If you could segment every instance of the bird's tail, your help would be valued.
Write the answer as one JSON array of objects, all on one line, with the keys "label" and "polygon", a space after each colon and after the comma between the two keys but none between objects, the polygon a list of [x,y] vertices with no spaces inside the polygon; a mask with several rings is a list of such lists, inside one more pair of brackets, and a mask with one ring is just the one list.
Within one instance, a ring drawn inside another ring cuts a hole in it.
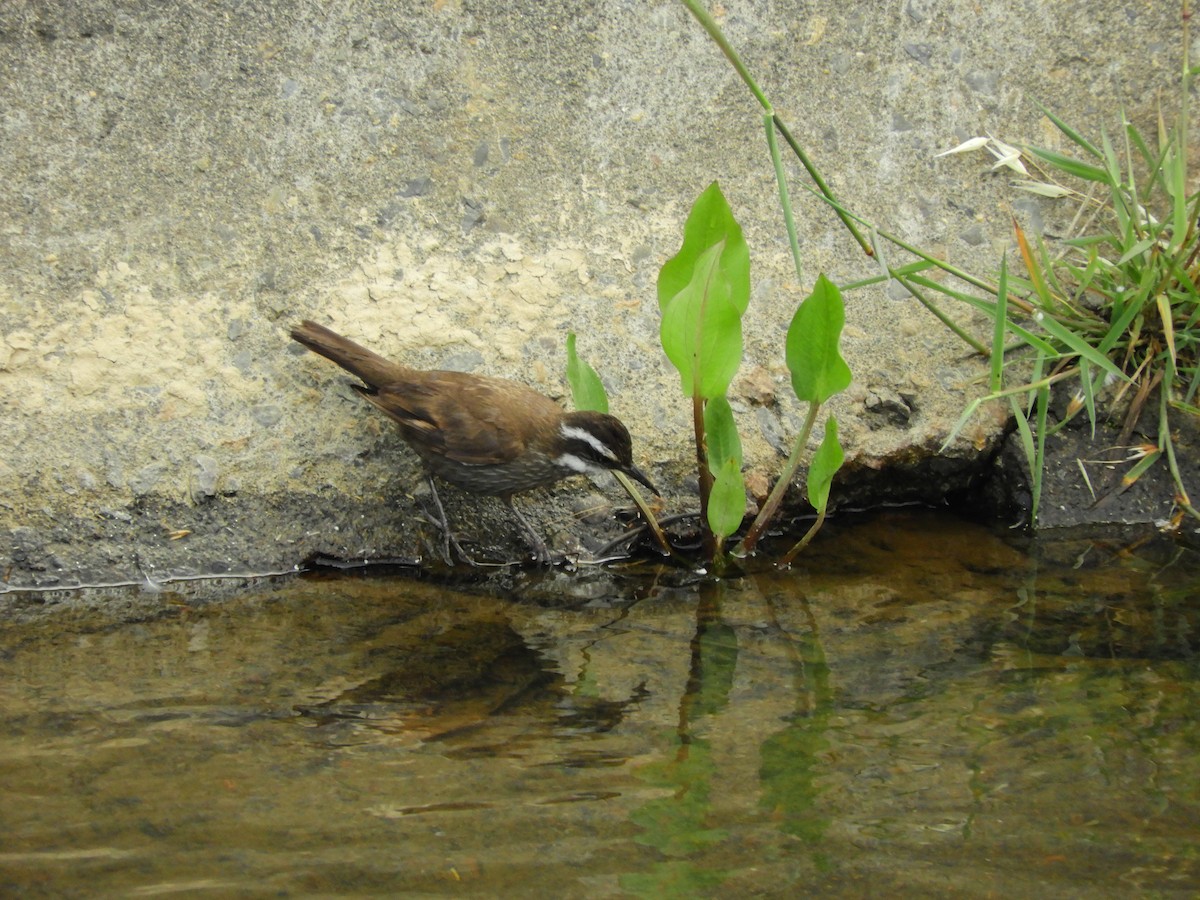
[{"label": "bird's tail", "polygon": [[372,388],[402,380],[408,370],[399,364],[390,361],[325,327],[311,321],[305,320],[291,329],[292,338],[311,350],[328,359],[355,375]]}]

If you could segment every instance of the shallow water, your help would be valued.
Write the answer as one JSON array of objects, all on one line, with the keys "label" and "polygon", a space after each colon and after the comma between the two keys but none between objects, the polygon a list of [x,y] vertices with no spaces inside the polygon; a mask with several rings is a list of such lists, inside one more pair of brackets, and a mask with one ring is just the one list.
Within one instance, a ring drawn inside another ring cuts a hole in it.
[{"label": "shallow water", "polygon": [[191,585],[156,595],[132,592],[0,597],[0,892],[50,896],[324,896],[378,894],[482,896],[1080,896],[1190,895],[1200,888],[1200,728],[1196,715],[1200,605],[1200,553],[1158,539],[1129,547],[1114,540],[1019,543],[948,516],[903,512],[832,525],[796,568],[706,584],[669,569],[512,573],[505,585],[457,590],[408,577],[303,577],[256,584],[217,600]]}]

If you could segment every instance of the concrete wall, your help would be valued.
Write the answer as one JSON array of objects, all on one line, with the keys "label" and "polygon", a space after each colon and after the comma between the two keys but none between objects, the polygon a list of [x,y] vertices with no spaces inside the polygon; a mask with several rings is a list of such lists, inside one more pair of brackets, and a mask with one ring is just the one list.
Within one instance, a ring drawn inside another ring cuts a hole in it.
[{"label": "concrete wall", "polygon": [[[769,476],[801,416],[786,394],[781,332],[819,269],[841,282],[876,272],[824,207],[793,185],[807,270],[799,280],[792,268],[757,106],[725,60],[678,2],[105,2],[83,3],[19,2],[0,5],[0,556],[12,584],[145,573],[231,571],[290,565],[315,549],[344,555],[416,552],[412,494],[420,472],[387,423],[352,396],[333,367],[289,344],[287,324],[309,316],[410,363],[515,376],[562,396],[563,340],[569,329],[608,382],[614,410],[634,432],[636,457],[685,505],[690,415],[657,343],[656,270],[676,250],[690,201],[716,177],[747,232],[755,281],[740,402],[750,463]],[[843,201],[875,223],[987,276],[1010,241],[1009,208],[1032,225],[1062,212],[1015,192],[978,157],[933,158],[937,152],[985,131],[1014,142],[1059,143],[1033,101],[1047,103],[1084,130],[1115,129],[1121,107],[1146,123],[1159,91],[1172,98],[1180,43],[1177,5],[1161,0],[966,0],[883,2],[726,0],[717,18]],[[914,302],[880,287],[851,294],[844,346],[856,383],[836,405],[848,454],[866,466],[937,447],[980,384],[981,364]],[[993,414],[963,434],[953,453],[967,457],[994,439],[1000,420]],[[774,409],[751,404],[765,386],[781,392]],[[473,504],[454,498],[452,514],[472,516]]]}]

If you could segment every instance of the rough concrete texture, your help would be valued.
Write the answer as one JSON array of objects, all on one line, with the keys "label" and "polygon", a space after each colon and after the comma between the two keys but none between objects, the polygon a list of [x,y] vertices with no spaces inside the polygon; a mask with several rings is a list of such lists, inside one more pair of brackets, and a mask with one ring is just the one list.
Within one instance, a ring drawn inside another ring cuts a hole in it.
[{"label": "rough concrete texture", "polygon": [[[745,325],[746,359],[733,400],[744,424],[747,461],[761,482],[775,472],[803,414],[789,399],[780,339],[794,309],[820,270],[840,283],[878,273],[824,207],[792,182],[807,271],[793,272],[757,104],[719,52],[678,2],[378,2],[303,4],[264,1],[92,3],[25,2],[0,6],[0,404],[5,450],[0,460],[0,558],[10,585],[151,573],[287,567],[314,551],[345,556],[416,553],[418,466],[388,424],[353,396],[334,367],[288,342],[288,323],[309,316],[408,363],[510,375],[561,397],[565,333],[573,329],[635,437],[635,457],[666,489],[672,509],[687,508],[690,416],[657,343],[656,270],[677,248],[690,201],[718,178],[750,242],[755,290]],[[874,224],[986,276],[1010,242],[1009,209],[1033,227],[1056,211],[1016,192],[979,157],[934,158],[936,153],[984,131],[1012,141],[1060,144],[1034,101],[1044,101],[1085,132],[1115,125],[1121,107],[1146,122],[1177,69],[1178,6],[1159,0],[1023,0],[867,3],[730,0],[714,8],[719,22],[841,199]],[[982,364],[915,302],[879,286],[849,294],[844,350],[856,380],[834,404],[852,470],[883,469],[935,453],[966,403],[981,391]],[[1002,432],[1002,416],[984,412],[948,450],[944,487],[952,487]],[[533,508],[576,533],[581,484],[533,495]],[[473,528],[475,502],[448,497],[451,516]],[[618,487],[599,486],[609,502],[620,502]]]}]

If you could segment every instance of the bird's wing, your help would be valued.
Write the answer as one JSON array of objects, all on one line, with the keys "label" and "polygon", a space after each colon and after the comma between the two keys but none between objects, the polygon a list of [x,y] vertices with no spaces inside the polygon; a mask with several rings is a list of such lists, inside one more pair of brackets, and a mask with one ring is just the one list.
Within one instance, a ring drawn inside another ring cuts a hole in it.
[{"label": "bird's wing", "polygon": [[548,399],[521,385],[496,379],[483,380],[453,372],[430,372],[422,380],[383,385],[375,393],[363,392],[367,399],[399,423],[406,436],[421,443],[428,451],[465,464],[486,465],[510,462],[523,452],[526,445],[523,435],[512,428],[504,426],[500,412],[522,403],[552,403]]}]

